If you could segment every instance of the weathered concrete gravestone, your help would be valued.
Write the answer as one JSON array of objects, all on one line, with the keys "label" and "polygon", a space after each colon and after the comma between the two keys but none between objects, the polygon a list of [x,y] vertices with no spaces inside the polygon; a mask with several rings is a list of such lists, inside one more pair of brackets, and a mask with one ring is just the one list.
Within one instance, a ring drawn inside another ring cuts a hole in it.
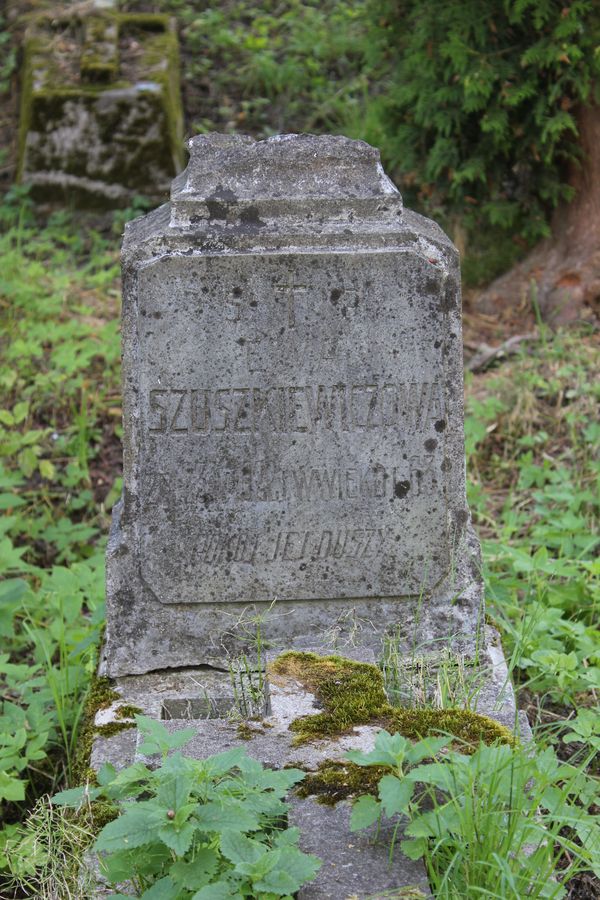
[{"label": "weathered concrete gravestone", "polygon": [[[171,203],[128,225],[123,252],[124,491],[115,512],[108,553],[106,673],[113,677],[117,700],[96,714],[92,769],[107,760],[121,766],[141,757],[136,729],[122,730],[133,705],[175,730],[193,721],[197,734],[185,752],[198,758],[241,744],[265,765],[279,768],[291,762],[315,774],[322,764],[343,760],[348,749],[372,749],[381,721],[374,712],[351,727],[297,744],[290,724],[323,711],[323,699],[293,673],[281,678],[276,648],[341,652],[376,673],[385,635],[392,632],[406,649],[406,681],[421,652],[439,649],[472,653],[479,642],[483,601],[477,549],[465,497],[460,291],[457,252],[436,224],[403,209],[400,195],[384,174],[375,149],[341,137],[283,136],[257,143],[248,138],[215,135],[191,140],[189,168],[173,183]],[[291,796],[288,824],[301,826],[300,847],[324,858],[317,879],[299,890],[299,900],[351,900],[401,895],[430,896],[425,866],[396,850],[390,867],[388,843],[349,833],[351,794],[332,807]],[[472,705],[513,727],[516,713],[501,648],[479,645],[479,680]],[[263,674],[234,670],[244,640],[257,651],[256,616],[272,663]],[[251,697],[254,674],[258,680],[258,721],[238,725],[248,714],[239,692]],[[324,661],[335,674],[338,658]]]},{"label": "weathered concrete gravestone", "polygon": [[360,631],[360,645],[380,648],[383,633],[398,628],[407,646],[474,645],[480,619],[482,598],[477,543],[472,534],[465,495],[460,285],[456,248],[435,224],[403,208],[400,194],[384,174],[376,150],[347,138],[286,135],[259,142],[243,137],[214,135],[191,140],[189,168],[173,183],[171,203],[128,226],[124,246],[124,493],[115,516],[108,557],[108,673],[115,676],[197,664],[224,665],[235,620],[276,603],[264,625],[267,639],[283,647],[343,645]]},{"label": "weathered concrete gravestone", "polygon": [[61,13],[48,12],[31,17],[26,33],[23,56],[19,160],[19,178],[32,186],[33,195],[40,200],[68,201],[77,205],[100,207],[125,206],[137,195],[146,195],[159,201],[165,196],[173,177],[182,165],[182,113],[179,86],[177,37],[173,21],[166,15],[121,13],[112,10],[81,6]]}]

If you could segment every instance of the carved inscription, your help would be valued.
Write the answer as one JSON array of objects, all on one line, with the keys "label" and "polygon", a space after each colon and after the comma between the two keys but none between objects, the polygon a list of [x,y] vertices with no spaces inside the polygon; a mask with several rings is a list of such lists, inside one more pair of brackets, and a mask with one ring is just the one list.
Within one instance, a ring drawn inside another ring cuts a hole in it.
[{"label": "carved inscription", "polygon": [[329,467],[300,467],[293,469],[277,469],[248,462],[237,469],[202,467],[189,477],[174,476],[161,472],[147,472],[146,505],[148,509],[157,508],[174,517],[208,508],[216,501],[229,498],[239,502],[326,501],[369,499],[409,500],[423,495],[438,485],[438,474],[432,455],[411,454],[398,467],[370,466],[365,468],[333,466]]},{"label": "carved inscription", "polygon": [[[447,391],[442,319],[436,292],[421,289],[438,278],[427,262],[406,268],[406,258],[386,253],[344,254],[208,257],[173,263],[174,279],[144,274],[144,303],[149,315],[139,325],[147,343],[144,372],[139,384],[139,433],[143,454],[135,499],[147,551],[146,579],[164,603],[226,602],[396,596],[414,594],[439,581],[449,565],[448,487],[455,476],[452,449],[456,440],[454,395]],[[168,340],[164,339],[149,311],[157,308],[169,319]],[[185,267],[184,301],[171,303],[180,266]]]},{"label": "carved inscription", "polygon": [[284,530],[259,534],[247,532],[224,534],[210,531],[200,534],[190,551],[189,564],[192,568],[199,563],[217,564],[229,562],[250,563],[300,562],[305,559],[319,560],[334,559],[372,559],[380,553],[386,540],[386,529],[360,528],[356,529],[323,529],[316,531]]},{"label": "carved inscription", "polygon": [[283,387],[228,387],[213,389],[191,388],[187,389],[152,388],[148,396],[148,428],[153,434],[180,433],[203,435],[220,432],[237,433],[259,433],[266,428],[275,433],[307,433],[330,430],[348,432],[401,427],[407,433],[422,430],[432,423],[440,423],[438,430],[444,427],[444,400],[443,387],[439,382],[375,383],[368,384],[302,385]]}]

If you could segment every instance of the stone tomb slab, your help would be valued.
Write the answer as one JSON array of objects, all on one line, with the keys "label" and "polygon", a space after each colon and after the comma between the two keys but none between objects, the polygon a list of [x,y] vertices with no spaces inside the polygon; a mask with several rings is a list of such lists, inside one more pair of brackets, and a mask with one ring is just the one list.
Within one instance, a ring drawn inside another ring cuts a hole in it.
[{"label": "stone tomb slab", "polygon": [[263,638],[278,647],[348,645],[360,632],[360,642],[380,650],[382,636],[391,630],[410,647],[456,641],[475,647],[482,600],[477,543],[471,528],[465,493],[459,272],[456,250],[437,225],[404,209],[400,195],[383,172],[375,149],[347,138],[286,135],[260,142],[241,137],[214,135],[191,139],[189,168],[173,182],[171,203],[127,226],[123,255],[124,491],[114,514],[107,561],[107,670],[111,677],[202,664],[224,667],[232,649],[251,636],[260,615]]}]

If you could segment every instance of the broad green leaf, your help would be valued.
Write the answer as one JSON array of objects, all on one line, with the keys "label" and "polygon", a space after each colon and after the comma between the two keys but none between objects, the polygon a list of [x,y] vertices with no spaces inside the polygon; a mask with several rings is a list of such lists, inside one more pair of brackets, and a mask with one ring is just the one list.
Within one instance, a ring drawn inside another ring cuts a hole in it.
[{"label": "broad green leaf", "polygon": [[0,771],[0,799],[15,802],[23,801],[25,798],[25,786],[26,782],[10,775],[6,772]]},{"label": "broad green leaf", "polygon": [[117,773],[115,767],[106,761],[97,772],[97,778],[98,782],[102,787],[114,781]]},{"label": "broad green leaf", "polygon": [[395,776],[391,775],[386,775],[381,778],[379,785],[378,792],[384,811],[389,818],[397,814],[405,813],[409,802],[411,800],[414,789],[414,783],[406,779],[401,780]]},{"label": "broad green leaf", "polygon": [[141,895],[141,900],[176,900],[180,895],[180,890],[178,886],[168,875],[159,880]]},{"label": "broad green leaf", "polygon": [[322,861],[316,856],[305,853],[296,847],[289,846],[283,848],[279,859],[278,868],[283,868],[297,884],[296,891],[307,881],[312,880],[322,865]]},{"label": "broad green leaf", "polygon": [[251,839],[237,831],[226,829],[222,833],[220,843],[220,849],[224,856],[236,865],[239,863],[256,863],[265,853],[267,848],[262,844],[257,841]]},{"label": "broad green leaf", "polygon": [[52,798],[52,804],[58,806],[79,807],[83,801],[94,801],[102,792],[101,788],[92,787],[88,785],[84,785],[74,788],[65,790],[55,794]]},{"label": "broad green leaf", "polygon": [[191,900],[244,900],[243,896],[235,887],[224,882],[219,882],[202,888],[192,896]]},{"label": "broad green leaf", "polygon": [[273,844],[278,847],[296,845],[300,836],[300,829],[296,827],[291,827],[281,831],[276,835]]},{"label": "broad green leaf", "polygon": [[151,755],[159,752],[165,754],[170,750],[177,749],[188,743],[196,734],[196,729],[190,728],[180,730],[171,734],[162,723],[147,716],[136,715],[135,720],[140,732],[147,737],[139,749],[142,754]]},{"label": "broad green leaf", "polygon": [[421,838],[417,838],[413,840],[405,840],[401,842],[401,850],[410,859],[416,860],[422,857],[425,853],[428,847],[428,842],[427,838],[423,837]]},{"label": "broad green leaf", "polygon": [[4,492],[5,493],[0,493],[0,511],[4,511],[17,508],[17,507],[25,505],[26,501],[21,497],[16,494]]},{"label": "broad green leaf", "polygon": [[181,773],[161,777],[159,786],[156,797],[159,803],[169,809],[178,810],[182,806],[187,803],[194,779],[192,773]]},{"label": "broad green leaf", "polygon": [[156,813],[152,813],[148,808],[136,805],[129,809],[118,818],[104,826],[97,839],[95,849],[99,851],[109,851],[133,848],[156,842],[157,829],[162,823],[162,816],[160,822]]},{"label": "broad green leaf", "polygon": [[258,817],[248,810],[242,801],[230,799],[225,806],[215,802],[210,802],[198,807],[195,816],[198,826],[205,831],[221,831],[228,829],[244,832],[258,830],[260,823]]},{"label": "broad green leaf", "polygon": [[220,777],[239,765],[240,761],[244,759],[247,755],[244,747],[236,747],[212,756],[203,761],[203,767],[206,773],[212,778]]},{"label": "broad green leaf", "polygon": [[445,737],[436,738],[430,737],[421,740],[408,749],[406,756],[407,761],[412,765],[416,764],[427,758],[435,758],[440,751],[449,743],[449,738]]},{"label": "broad green leaf", "polygon": [[217,869],[219,861],[219,856],[215,850],[208,848],[200,848],[195,851],[193,861],[179,861],[173,864],[170,869],[170,875],[176,882],[188,890],[197,890],[207,884]]},{"label": "broad green leaf", "polygon": [[346,758],[358,765],[383,765],[395,767],[401,764],[411,746],[410,741],[398,734],[391,735],[383,729],[377,735],[374,749],[367,753],[359,751],[350,751],[346,754]]},{"label": "broad green leaf", "polygon": [[253,882],[253,887],[258,891],[272,893],[278,896],[285,895],[283,896],[291,895],[297,890],[299,886],[294,878],[284,869],[277,868],[268,873],[263,877]]},{"label": "broad green leaf", "polygon": [[52,480],[55,478],[56,472],[54,465],[50,460],[44,459],[39,461],[39,465],[38,466],[40,474],[44,479],[48,480]]},{"label": "broad green leaf", "polygon": [[161,827],[157,833],[159,838],[171,849],[179,856],[183,856],[190,848],[197,827],[195,823],[191,822],[185,822],[181,828],[176,828],[173,823],[169,823]]},{"label": "broad green leaf", "polygon": [[353,832],[366,828],[373,824],[379,818],[381,811],[381,803],[369,794],[358,798],[358,800],[353,804],[350,821],[350,830]]},{"label": "broad green leaf", "polygon": [[165,863],[170,862],[172,858],[171,851],[163,844],[158,842],[154,844],[127,850],[115,851],[99,857],[101,871],[105,874],[109,881],[116,883],[127,881],[134,873],[149,880],[160,875],[164,872]]}]

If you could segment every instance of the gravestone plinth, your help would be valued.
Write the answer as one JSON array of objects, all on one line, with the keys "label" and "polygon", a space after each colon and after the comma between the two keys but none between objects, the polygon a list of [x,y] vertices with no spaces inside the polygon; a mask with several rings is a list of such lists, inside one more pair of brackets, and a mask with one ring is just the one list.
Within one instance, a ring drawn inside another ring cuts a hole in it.
[{"label": "gravestone plinth", "polygon": [[481,617],[482,592],[477,542],[473,536],[465,493],[460,285],[457,251],[438,225],[403,208],[400,194],[381,169],[378,152],[361,142],[339,137],[286,135],[259,142],[239,136],[212,135],[191,139],[189,167],[173,183],[170,203],[127,226],[123,250],[124,496],[115,511],[108,555],[107,672],[113,676],[204,664],[224,667],[236,639],[264,612],[261,636],[275,646],[341,648],[353,642],[380,651],[384,634],[392,632],[405,647],[474,646]]},{"label": "gravestone plinth", "polygon": [[182,111],[179,86],[178,42],[174,23],[167,15],[127,13],[79,5],[70,10],[46,12],[30,16],[25,36],[22,69],[19,156],[19,179],[30,186],[35,200],[65,202],[82,207],[106,208],[129,205],[138,194],[160,202],[167,196],[171,181],[182,166]]}]

